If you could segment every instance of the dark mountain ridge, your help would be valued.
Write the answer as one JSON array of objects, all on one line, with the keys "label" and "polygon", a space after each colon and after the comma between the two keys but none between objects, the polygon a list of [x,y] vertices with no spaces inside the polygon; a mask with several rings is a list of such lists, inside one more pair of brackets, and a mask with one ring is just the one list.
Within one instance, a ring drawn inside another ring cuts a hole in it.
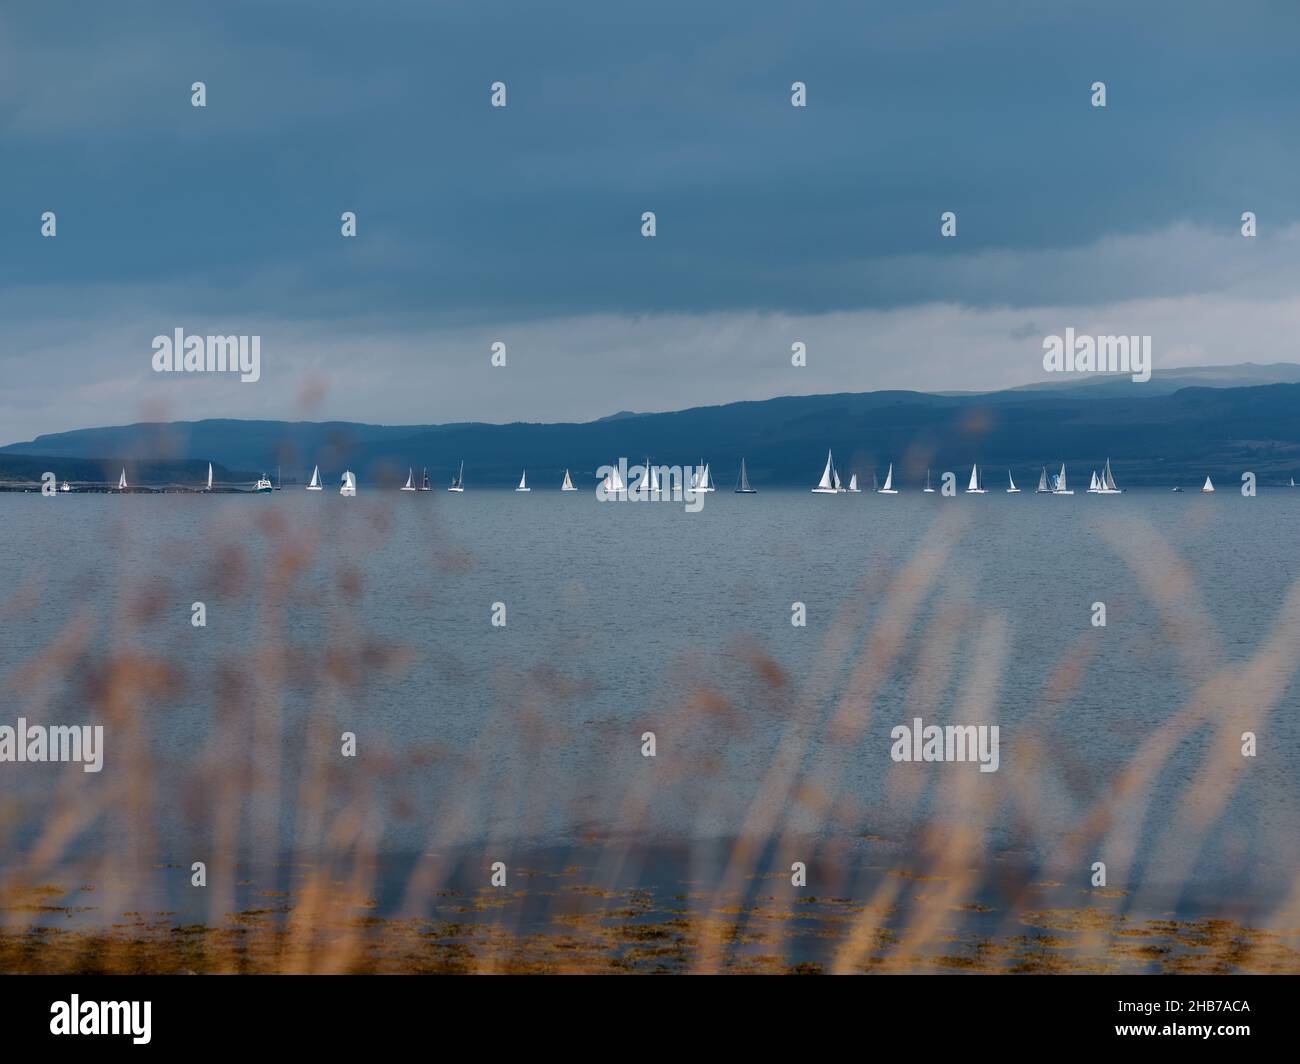
[{"label": "dark mountain ridge", "polygon": [[1110,457],[1117,476],[1129,484],[1157,484],[1253,471],[1264,481],[1300,474],[1300,383],[1238,387],[1192,387],[1150,396],[1135,386],[1127,395],[1114,396],[1087,389],[1029,390],[958,396],[899,391],[784,397],[662,413],[629,414],[583,423],[462,423],[420,426],[233,420],[136,424],[51,434],[0,449],[0,456],[27,455],[85,459],[111,467],[124,461],[213,461],[231,469],[283,471],[286,482],[305,480],[315,463],[334,483],[345,466],[371,482],[404,479],[408,467],[428,469],[436,484],[444,487],[462,458],[470,486],[514,485],[524,467],[538,488],[570,469],[579,484],[601,465],[624,457],[636,464],[649,454],[658,465],[708,461],[719,487],[728,487],[744,455],[754,486],[803,486],[816,482],[829,447],[843,473],[882,474],[890,461],[904,481],[923,477],[926,469],[967,471],[975,461],[992,473],[1010,466],[1018,476],[1064,462],[1078,478]]}]

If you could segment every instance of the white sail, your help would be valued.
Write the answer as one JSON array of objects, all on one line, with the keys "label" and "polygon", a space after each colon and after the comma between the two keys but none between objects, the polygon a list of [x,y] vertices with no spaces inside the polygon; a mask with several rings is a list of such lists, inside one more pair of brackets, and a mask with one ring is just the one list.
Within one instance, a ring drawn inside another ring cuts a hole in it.
[{"label": "white sail", "polygon": [[1115,483],[1108,458],[1102,475],[1100,481],[1099,489],[1100,493],[1109,494],[1122,493]]},{"label": "white sail", "polygon": [[521,480],[515,492],[531,492],[526,483],[526,470],[524,470],[521,475]]},{"label": "white sail", "polygon": [[892,485],[892,462],[888,467],[886,479],[883,486],[878,491],[878,493],[887,494],[896,494],[897,492]]},{"label": "white sail", "polygon": [[985,489],[981,487],[979,481],[977,464],[972,466],[972,471],[966,493],[985,493]]},{"label": "white sail", "polygon": [[1086,490],[1090,493],[1095,493],[1099,491],[1100,487],[1096,471],[1094,469],[1091,474],[1089,489]]},{"label": "white sail", "polygon": [[739,477],[737,486],[735,490],[736,493],[757,493],[750,485],[748,480],[745,459],[742,457]]},{"label": "white sail", "polygon": [[459,470],[457,475],[448,489],[449,492],[459,493],[463,493],[464,489],[463,482],[463,459],[460,464]]},{"label": "white sail", "polygon": [[[711,476],[708,463],[704,463],[704,467],[700,479],[699,491],[703,492],[712,492],[716,491],[716,487]],[[654,490],[658,490],[657,486]]]},{"label": "white sail", "polygon": [[1047,493],[1051,490],[1048,483],[1045,467],[1043,467],[1040,476],[1040,480],[1037,489],[1036,488],[1037,493]]},{"label": "white sail", "polygon": [[1006,493],[1018,493],[1021,491],[1016,487],[1010,470],[1008,470],[1008,474],[1009,486]]},{"label": "white sail", "polygon": [[816,493],[835,493],[837,489],[838,474],[834,470],[832,453],[828,450],[827,462],[818,485],[812,491]]},{"label": "white sail", "polygon": [[851,493],[859,493],[860,491],[857,482],[857,477],[856,473],[853,473],[850,478],[847,491]]},{"label": "white sail", "polygon": [[342,484],[340,490],[341,495],[350,497],[356,495],[356,481],[355,476],[350,470],[344,472],[342,476]]},{"label": "white sail", "polygon": [[1064,464],[1062,464],[1055,489],[1052,493],[1066,495],[1071,495],[1075,493],[1067,488],[1066,471]]},{"label": "white sail", "polygon": [[209,463],[207,478],[206,489],[211,492],[213,485],[213,467],[211,463]]},{"label": "white sail", "polygon": [[306,487],[306,490],[315,491],[320,491],[324,489],[319,474],[319,466],[317,465],[313,468],[313,473],[309,483]]},{"label": "white sail", "polygon": [[118,486],[119,490],[124,490],[128,487],[124,469],[123,467]]},{"label": "white sail", "polygon": [[1212,493],[1216,491],[1208,474],[1201,490],[1204,493]]},{"label": "white sail", "polygon": [[931,486],[931,471],[927,469],[926,487],[923,489],[924,493],[934,493],[935,489]]},{"label": "white sail", "polygon": [[604,490],[607,495],[615,495],[626,491],[626,487],[620,475],[618,466],[610,466],[610,471],[606,476],[604,483]]},{"label": "white sail", "polygon": [[413,492],[417,490],[414,485],[413,478],[413,468],[408,466],[408,478],[404,486],[399,490]]},{"label": "white sail", "polygon": [[842,483],[837,470],[833,470],[833,485],[834,491],[838,493],[846,490]]},{"label": "white sail", "polygon": [[562,485],[561,491],[571,492],[577,490],[572,483],[569,470],[566,468]]}]

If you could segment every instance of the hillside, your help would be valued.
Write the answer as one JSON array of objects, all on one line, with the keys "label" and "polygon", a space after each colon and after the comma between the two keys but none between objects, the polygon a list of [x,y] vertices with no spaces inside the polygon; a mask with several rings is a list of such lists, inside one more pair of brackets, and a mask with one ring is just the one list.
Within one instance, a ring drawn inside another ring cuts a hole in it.
[{"label": "hillside", "polygon": [[[1171,394],[1112,397],[1086,389],[1064,392],[1018,391],[971,396],[942,396],[909,391],[789,397],[664,413],[628,414],[580,424],[478,423],[418,426],[218,420],[86,429],[50,435],[0,449],[0,459],[33,454],[88,460],[115,471],[122,462],[215,462],[232,469],[272,471],[282,464],[285,481],[306,479],[315,463],[333,480],[348,465],[368,481],[404,478],[408,467],[428,467],[436,485],[444,485],[463,458],[469,485],[513,485],[525,466],[536,484],[559,478],[567,467],[579,478],[624,455],[633,463],[648,455],[666,465],[708,460],[721,487],[733,477],[743,454],[755,485],[805,485],[815,481],[831,447],[841,469],[869,476],[892,462],[905,478],[923,477],[925,469],[967,469],[976,461],[991,468],[1011,466],[1021,473],[1064,461],[1080,476],[1110,457],[1118,477],[1128,484],[1156,484],[1253,470],[1264,479],[1300,475],[1300,383],[1237,388],[1187,387]],[[176,476],[175,470],[159,466],[158,475]],[[139,482],[152,482],[142,466]]]}]

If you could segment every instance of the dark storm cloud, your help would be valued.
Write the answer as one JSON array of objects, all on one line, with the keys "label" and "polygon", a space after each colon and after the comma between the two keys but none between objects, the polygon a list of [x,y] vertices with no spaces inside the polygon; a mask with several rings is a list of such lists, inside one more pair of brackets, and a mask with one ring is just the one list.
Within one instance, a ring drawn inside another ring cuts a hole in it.
[{"label": "dark storm cloud", "polygon": [[[1017,305],[1172,294],[1202,282],[1162,275],[1081,278],[1045,268],[1007,290],[1000,276],[895,266],[897,257],[1067,247],[1187,221],[1231,231],[1242,208],[1274,222],[1295,217],[1296,140],[1281,131],[1300,127],[1295,9],[1284,5],[1172,6],[991,4],[739,4],[733,5],[323,4],[34,5],[5,15],[5,280],[9,283],[189,280],[212,287],[194,298],[212,306],[255,277],[244,297],[260,308],[316,316],[392,311],[503,316],[750,309],[814,312],[942,300]],[[52,206],[60,210],[59,256],[42,249],[31,219]],[[364,239],[344,245],[336,228],[341,210],[357,210]],[[942,210],[958,212],[959,242],[941,247],[937,234]],[[657,211],[660,236],[646,242],[637,235],[642,210]],[[490,110],[487,86],[507,81],[509,108]],[[789,84],[808,83],[810,107],[789,107]],[[1089,84],[1106,80],[1110,106],[1090,108]],[[208,83],[208,109],[189,107],[191,81]]]},{"label": "dark storm cloud", "polygon": [[[795,393],[896,387],[974,389],[1020,383],[1040,375],[1040,334],[1069,326],[1156,336],[1156,365],[1294,358],[1300,99],[1300,9],[1291,4],[789,3],[700,4],[259,2],[7,5],[0,13],[0,429],[4,442],[60,429],[165,416],[313,416],[386,422],[579,418]],[[150,338],[181,327],[191,333],[262,334],[264,378],[256,387],[152,374]],[[493,339],[510,342],[511,369],[491,374],[485,355]],[[790,371],[791,339],[809,343],[808,368]],[[1237,234],[1243,209],[1260,218],[1257,240]],[[342,211],[358,212],[359,238],[338,235]],[[958,238],[939,238],[940,213],[957,212]],[[506,81],[510,106],[489,108],[489,86]],[[44,210],[58,212],[57,239],[38,235]],[[791,82],[808,84],[808,108],[789,106]],[[190,107],[190,83],[207,83],[208,107]],[[1108,107],[1088,105],[1093,81],[1107,83]],[[645,210],[657,212],[658,237],[639,236]]]}]

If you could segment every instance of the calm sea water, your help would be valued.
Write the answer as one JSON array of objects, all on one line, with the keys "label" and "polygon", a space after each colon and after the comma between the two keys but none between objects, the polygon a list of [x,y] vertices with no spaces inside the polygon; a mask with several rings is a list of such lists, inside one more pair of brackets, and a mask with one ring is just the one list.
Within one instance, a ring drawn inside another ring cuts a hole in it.
[{"label": "calm sea water", "polygon": [[[1178,853],[1198,883],[1278,884],[1298,871],[1300,720],[1294,644],[1246,669],[1276,635],[1279,613],[1294,581],[1300,492],[1263,489],[1257,498],[1134,490],[1118,497],[1009,495],[814,496],[807,492],[716,493],[694,514],[678,503],[598,503],[590,493],[468,491],[407,495],[362,489],[357,499],[292,490],[264,496],[1,495],[0,724],[19,716],[73,724],[98,718],[107,663],[125,656],[165,663],[177,672],[176,690],[132,696],[165,783],[147,810],[109,812],[74,844],[91,851],[151,832],[165,856],[186,857],[228,774],[249,763],[276,771],[241,784],[243,837],[288,850],[308,831],[297,778],[308,761],[337,759],[340,731],[356,732],[361,756],[346,769],[387,757],[379,785],[388,812],[372,829],[381,854],[482,838],[550,844],[605,830],[644,840],[718,838],[737,834],[757,803],[797,832],[830,840],[865,839],[905,856],[926,820],[976,821],[976,801],[988,801],[988,845],[1000,855],[1041,861],[1116,789],[1128,761],[1220,667],[1233,667],[1237,685],[1211,718],[1241,709],[1258,735],[1258,757],[1241,758],[1239,736],[1205,726],[1182,732],[1119,826],[1138,842],[1119,873],[1160,878],[1160,848],[1199,774],[1230,765],[1231,788],[1190,850]],[[998,723],[1001,767],[894,764],[889,731],[919,715],[928,723]],[[8,794],[34,823],[57,794],[97,795],[133,769],[111,727],[102,774],[66,767],[0,765]],[[801,795],[761,789],[780,750],[794,751]],[[656,732],[657,758],[641,757],[643,732]],[[207,627],[190,624],[195,601],[207,606]],[[1093,603],[1106,603],[1107,626],[1092,626]],[[806,605],[807,627],[791,625],[794,602]],[[505,627],[491,624],[495,602],[505,604]]]}]

